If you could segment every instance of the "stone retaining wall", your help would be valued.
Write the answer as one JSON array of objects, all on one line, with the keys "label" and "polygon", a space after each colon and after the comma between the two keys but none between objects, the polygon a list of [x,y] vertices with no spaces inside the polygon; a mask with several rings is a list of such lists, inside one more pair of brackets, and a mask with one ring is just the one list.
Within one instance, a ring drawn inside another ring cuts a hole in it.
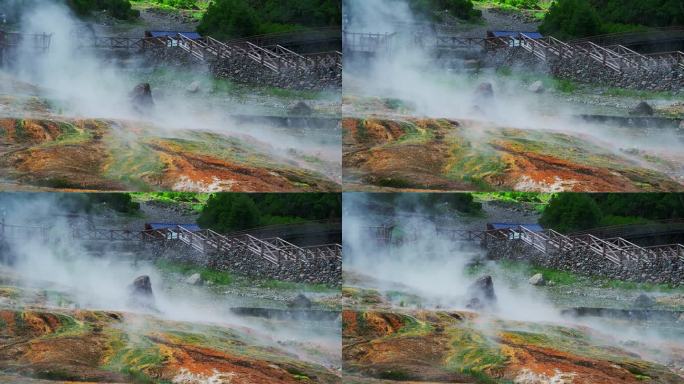
[{"label": "stone retaining wall", "polygon": [[330,259],[321,259],[313,260],[307,263],[300,262],[286,261],[277,266],[261,258],[250,255],[230,254],[204,254],[182,243],[166,243],[145,244],[146,253],[155,258],[159,258],[186,263],[191,263],[222,271],[226,271],[258,278],[267,278],[293,282],[325,284],[332,286],[340,286],[342,281],[342,261],[336,258]]},{"label": "stone retaining wall", "polygon": [[283,71],[276,73],[258,64],[246,57],[238,56],[233,58],[216,61],[205,64],[196,59],[180,48],[174,49],[159,49],[145,51],[145,57],[152,65],[183,66],[204,65],[207,71],[216,77],[229,79],[238,83],[302,90],[318,90],[334,88],[342,87],[342,70],[334,63],[322,64],[311,70],[295,69]]},{"label": "stone retaining wall", "polygon": [[577,57],[570,60],[563,60],[555,59],[547,63],[542,62],[528,52],[521,49],[500,49],[495,51],[489,51],[483,56],[486,64],[498,68],[505,66],[525,68],[526,72],[533,71],[550,74],[556,77],[584,83],[623,88],[657,91],[684,92],[684,70],[674,66],[664,65],[648,69],[627,69],[622,73],[615,72],[591,59],[584,57]]},{"label": "stone retaining wall", "polygon": [[495,260],[504,259],[524,261],[540,266],[567,271],[589,276],[599,276],[628,281],[656,283],[666,283],[676,285],[684,284],[684,261],[677,257],[628,263],[618,266],[606,258],[596,255],[588,250],[577,250],[545,254],[521,241],[495,240],[490,239],[485,246],[487,251],[487,257]]}]

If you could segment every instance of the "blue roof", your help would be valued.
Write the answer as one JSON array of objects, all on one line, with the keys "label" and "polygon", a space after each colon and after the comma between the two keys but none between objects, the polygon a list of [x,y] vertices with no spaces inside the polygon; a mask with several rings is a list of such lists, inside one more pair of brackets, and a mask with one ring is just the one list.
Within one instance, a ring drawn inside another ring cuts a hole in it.
[{"label": "blue roof", "polygon": [[492,227],[492,228],[496,230],[503,229],[514,229],[518,227],[522,227],[535,232],[540,232],[544,229],[538,224],[513,223],[489,223],[488,225]]},{"label": "blue roof", "polygon": [[151,229],[156,230],[175,228],[175,227],[179,226],[193,232],[198,231],[202,230],[201,229],[197,224],[188,224],[168,223],[147,223],[146,226],[149,226]]},{"label": "blue roof", "polygon": [[513,31],[491,31],[491,32],[494,36],[495,37],[515,37],[519,35],[519,34],[523,34],[533,39],[538,39],[543,38],[542,34],[538,32]]},{"label": "blue roof", "polygon": [[154,37],[172,37],[178,34],[180,34],[190,39],[196,40],[201,38],[200,34],[196,32],[190,32],[170,31],[148,31],[151,36]]}]

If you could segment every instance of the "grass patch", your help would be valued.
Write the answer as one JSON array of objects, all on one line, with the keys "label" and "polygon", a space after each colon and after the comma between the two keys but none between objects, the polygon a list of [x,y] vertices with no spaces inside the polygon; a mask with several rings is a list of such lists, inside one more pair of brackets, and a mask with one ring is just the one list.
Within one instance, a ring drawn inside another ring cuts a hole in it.
[{"label": "grass patch", "polygon": [[333,289],[324,284],[313,284],[284,281],[272,279],[260,279],[239,275],[226,271],[220,271],[210,268],[188,263],[160,259],[155,262],[155,266],[163,272],[188,276],[198,272],[204,282],[209,282],[214,285],[223,286],[229,285],[238,286],[264,288],[276,290],[293,291],[320,292],[328,292]]},{"label": "grass patch", "polygon": [[185,275],[191,275],[197,273],[199,273],[203,281],[218,285],[230,285],[234,280],[234,276],[228,272],[220,271],[187,263],[174,262],[166,260],[160,259],[155,262],[155,266],[164,272]]},{"label": "grass patch", "polygon": [[201,212],[210,196],[210,194],[206,193],[178,192],[136,192],[131,194],[132,198],[137,202],[152,201],[160,202],[172,205],[181,204],[189,204],[195,212]]},{"label": "grass patch", "polygon": [[[667,284],[643,283],[612,279],[599,276],[586,276],[567,271],[548,268],[534,265],[522,261],[502,260],[497,263],[505,270],[529,276],[539,273],[541,273],[546,281],[552,281],[557,285],[562,285],[579,287],[583,286],[604,288],[653,292],[684,292],[684,287]],[[475,274],[479,267],[473,267],[473,271]]]}]

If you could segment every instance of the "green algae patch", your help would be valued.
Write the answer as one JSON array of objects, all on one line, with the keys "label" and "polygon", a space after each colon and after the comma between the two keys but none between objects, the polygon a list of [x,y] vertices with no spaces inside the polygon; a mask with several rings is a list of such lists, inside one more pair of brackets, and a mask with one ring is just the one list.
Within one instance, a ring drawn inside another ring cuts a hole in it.
[{"label": "green algae patch", "polygon": [[136,380],[143,383],[155,383],[156,372],[160,370],[167,361],[169,356],[163,353],[159,346],[154,343],[148,338],[144,336],[133,338],[124,332],[114,329],[109,329],[107,333],[109,337],[110,341],[108,346],[107,355],[104,360],[104,368],[113,371],[123,373],[130,376]]},{"label": "green algae patch", "polygon": [[473,329],[457,327],[448,330],[448,334],[450,338],[451,347],[448,354],[445,359],[445,365],[448,369],[471,376],[481,374],[488,375],[492,375],[496,372],[503,371],[508,361],[508,357],[503,352],[500,346],[496,342],[479,331]]}]

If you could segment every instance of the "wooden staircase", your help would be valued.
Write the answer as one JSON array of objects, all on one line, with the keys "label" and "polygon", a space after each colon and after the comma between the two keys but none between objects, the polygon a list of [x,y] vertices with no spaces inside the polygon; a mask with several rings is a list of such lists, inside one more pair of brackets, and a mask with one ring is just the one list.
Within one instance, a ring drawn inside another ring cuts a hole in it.
[{"label": "wooden staircase", "polygon": [[[684,263],[684,244],[670,244],[645,247],[640,246],[620,237],[600,238],[590,233],[585,233],[574,235],[565,235],[550,229],[539,232],[533,231],[523,226],[518,226],[513,228],[483,231],[479,231],[439,228],[436,233],[454,241],[469,241],[478,242],[486,246],[491,242],[522,242],[547,256],[567,252],[585,252],[608,260],[614,264],[619,266],[655,260],[677,258]],[[376,240],[387,243],[392,241],[392,226],[378,226],[369,228]],[[413,236],[410,234],[402,236],[401,243],[419,241],[418,235]]]}]

